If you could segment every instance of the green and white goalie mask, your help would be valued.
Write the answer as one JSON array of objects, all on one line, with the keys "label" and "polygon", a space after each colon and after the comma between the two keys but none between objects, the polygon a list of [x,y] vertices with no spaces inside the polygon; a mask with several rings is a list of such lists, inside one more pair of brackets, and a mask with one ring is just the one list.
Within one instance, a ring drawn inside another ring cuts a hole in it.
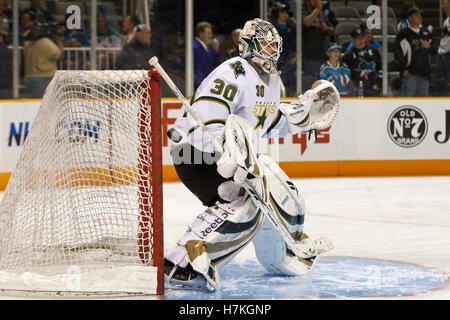
[{"label": "green and white goalie mask", "polygon": [[266,21],[256,18],[257,19],[250,20],[246,22],[242,31],[241,32],[239,42],[239,50],[241,57],[245,58],[249,57],[252,61],[261,66],[264,71],[268,73],[277,73],[277,64],[282,48],[282,39],[273,25]]}]

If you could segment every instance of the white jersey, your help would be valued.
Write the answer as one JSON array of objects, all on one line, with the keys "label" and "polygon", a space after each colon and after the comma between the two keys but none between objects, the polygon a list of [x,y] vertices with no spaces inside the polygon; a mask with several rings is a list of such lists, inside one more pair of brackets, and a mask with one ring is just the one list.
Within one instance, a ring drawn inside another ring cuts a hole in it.
[{"label": "white jersey", "polygon": [[[191,104],[211,134],[215,136],[221,135],[226,121],[230,114],[235,114],[247,120],[254,129],[254,137],[282,137],[288,135],[289,131],[286,119],[279,109],[280,95],[280,83],[279,76],[275,74],[270,74],[269,86],[263,81],[254,68],[247,60],[240,57],[235,57],[224,62],[208,75],[203,81],[197,90]],[[204,134],[190,114],[186,114],[175,121],[175,128],[182,136],[182,140],[178,143],[189,143],[199,150],[212,153],[214,149],[213,145],[209,138]]]}]

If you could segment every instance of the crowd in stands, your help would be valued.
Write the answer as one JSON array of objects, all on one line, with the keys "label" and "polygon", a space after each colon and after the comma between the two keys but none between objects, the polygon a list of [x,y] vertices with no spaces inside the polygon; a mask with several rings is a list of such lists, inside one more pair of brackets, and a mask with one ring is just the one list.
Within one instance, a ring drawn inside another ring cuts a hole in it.
[{"label": "crowd in stands", "polygon": [[[31,0],[29,8],[20,11],[19,30],[19,45],[23,47],[21,75],[23,86],[22,96],[32,98],[40,98],[57,70],[61,68],[67,69],[80,68],[80,66],[75,66],[75,60],[81,60],[82,52],[75,52],[79,59],[75,55],[69,56],[67,49],[72,48],[90,47],[90,28],[68,29],[65,23],[58,23],[48,11],[41,7],[41,0]],[[100,6],[97,15],[97,46],[99,50],[97,59],[99,67],[104,66],[119,69],[147,69],[149,57],[155,55],[151,47],[151,31],[150,26],[142,24],[137,16],[131,14],[123,18],[122,30],[116,30],[108,24],[108,16]],[[3,62],[0,66],[0,98],[10,97],[12,73],[12,51],[8,48],[12,43],[12,16],[11,7],[8,0],[0,0],[0,56]],[[86,69],[89,68],[89,58],[87,62]],[[71,15],[67,14],[66,19]],[[115,49],[110,51],[106,49]],[[89,54],[89,50],[85,51]]]},{"label": "crowd in stands", "polygon": [[[383,48],[380,42],[374,40],[374,31],[381,35],[381,30],[369,28],[364,18],[357,12],[358,19],[342,19],[343,11],[355,12],[356,8],[346,7],[332,7],[333,0],[305,0],[302,21],[302,88],[309,88],[318,78],[333,81],[343,96],[361,96],[374,97],[382,95],[382,70]],[[442,0],[443,11],[447,17],[441,30],[440,44],[438,52],[432,46],[434,28],[422,26],[422,12],[413,1],[404,1],[399,15],[401,20],[396,21],[395,13],[390,13],[389,43],[391,47],[388,58],[389,85],[394,95],[401,96],[428,96],[430,84],[434,80],[434,95],[447,96],[450,80],[449,16],[450,12],[449,0]],[[278,69],[288,96],[296,96],[297,64],[296,49],[296,22],[287,1],[276,1],[269,12],[269,19],[283,38],[283,48],[278,63]],[[208,70],[211,70],[221,62],[213,55],[215,48],[210,48],[210,55],[207,60]],[[431,56],[438,53],[438,65],[436,79],[431,79]],[[338,26],[347,24],[354,26],[346,34],[350,41],[341,41],[342,33],[337,32]],[[379,1],[360,1],[366,4],[360,8],[365,9],[371,4],[380,5]],[[234,48],[228,49],[226,59],[237,53],[234,43]],[[196,63],[196,68],[205,68],[201,63]],[[202,79],[197,76],[195,82],[197,86]],[[200,73],[205,74],[204,70]]]},{"label": "crowd in stands", "polygon": [[[302,88],[306,91],[318,78],[333,81],[343,96],[380,96],[382,92],[382,69],[383,49],[379,39],[380,31],[369,27],[359,11],[351,6],[337,6],[336,0],[304,0],[301,32],[302,48]],[[446,17],[442,29],[422,26],[422,12],[413,1],[404,1],[398,17],[389,15],[395,30],[389,29],[390,46],[388,59],[391,91],[397,96],[428,96],[430,85],[433,81],[435,95],[447,96],[450,80],[450,7],[449,0],[442,0],[442,7]],[[51,13],[42,7],[40,0],[31,0],[28,7],[20,12],[19,43],[23,48],[21,76],[23,80],[24,90],[31,97],[40,97],[56,71],[61,68],[70,69],[82,68],[77,63],[83,57],[80,50],[69,56],[70,48],[90,48],[90,29],[85,27],[69,30],[64,23],[57,23]],[[97,27],[98,69],[148,69],[148,58],[162,53],[152,42],[152,32],[150,26],[142,24],[136,15],[130,14],[121,18],[121,31],[110,25],[107,12],[100,6],[97,15]],[[194,66],[194,88],[198,87],[202,80],[223,61],[239,55],[239,25],[227,35],[214,36],[214,27],[209,21],[196,22],[193,42]],[[278,63],[278,68],[287,96],[297,96],[297,29],[293,11],[289,5],[292,1],[270,1],[268,20],[275,26],[283,40],[283,48]],[[3,90],[11,87],[12,61],[11,50],[7,48],[12,45],[12,17],[10,1],[0,0],[0,56],[2,60],[0,67],[0,98],[5,94]],[[184,37],[178,34],[169,52],[165,52],[162,58],[173,72],[184,70],[185,60]],[[431,79],[431,55],[436,55],[438,66],[435,79]],[[439,47],[432,45],[433,33],[441,32]],[[374,0],[361,2],[378,5],[380,1]],[[174,75],[178,79],[182,79],[184,75]],[[374,32],[379,37],[374,40]],[[89,69],[88,63],[84,68]]]},{"label": "crowd in stands", "polygon": [[[381,96],[383,79],[382,69],[383,49],[382,44],[374,39],[375,30],[369,27],[364,19],[353,20],[341,19],[343,14],[339,7],[332,7],[333,0],[305,0],[302,21],[302,88],[308,88],[318,79],[333,81],[343,96],[361,96],[372,97]],[[422,26],[422,12],[413,1],[403,1],[399,22],[395,20],[395,27],[389,29],[391,53],[387,58],[389,63],[388,71],[390,75],[389,82],[390,90],[396,96],[428,96],[430,84],[434,80],[434,95],[448,96],[450,66],[449,29],[449,0],[442,0],[443,11],[447,17],[441,31],[436,79],[431,79],[431,56],[436,53],[432,45],[432,28]],[[269,19],[276,28],[283,39],[283,48],[278,63],[278,69],[288,96],[296,96],[297,75],[296,32],[296,23],[287,1],[276,1],[269,12]],[[204,41],[202,48],[195,43],[199,41],[198,35],[194,43],[194,55],[201,56],[195,63],[195,85],[198,86],[202,79],[221,62],[218,58],[217,46],[211,47]],[[341,41],[342,33],[335,31],[346,22],[354,27],[346,33],[349,41]],[[237,55],[236,39],[228,50],[227,48],[225,59]],[[394,25],[395,14],[390,13],[390,24]],[[371,4],[380,5],[379,1],[366,2],[366,7]],[[237,29],[233,31],[232,38],[236,38]],[[208,29],[212,35],[212,28],[210,24]],[[334,13],[333,8],[340,13]]]}]

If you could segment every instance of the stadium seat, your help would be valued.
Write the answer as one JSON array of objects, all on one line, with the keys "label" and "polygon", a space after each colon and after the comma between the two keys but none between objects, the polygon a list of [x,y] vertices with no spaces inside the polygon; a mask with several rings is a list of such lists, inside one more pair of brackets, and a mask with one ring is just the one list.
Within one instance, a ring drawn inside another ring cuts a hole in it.
[{"label": "stadium seat", "polygon": [[393,8],[392,7],[388,7],[388,18],[392,18],[397,19],[396,14]]},{"label": "stadium seat", "polygon": [[330,2],[330,9],[334,11],[335,8],[344,7],[346,6],[346,1],[343,0],[339,1],[334,1],[334,0]]},{"label": "stadium seat", "polygon": [[349,41],[351,32],[359,26],[359,24],[354,22],[341,22],[336,26],[335,30],[335,34],[337,38],[337,43],[341,44],[346,41]]},{"label": "stadium seat", "polygon": [[[396,36],[397,34],[397,28],[395,24],[389,23],[388,26],[388,37],[391,38]],[[382,34],[382,29],[374,29],[373,32],[374,38],[381,38]]]},{"label": "stadium seat", "polygon": [[359,22],[361,21],[361,17],[357,9],[356,9],[352,7],[338,7],[333,10],[339,22],[350,22],[348,21],[360,23]]},{"label": "stadium seat", "polygon": [[347,7],[351,7],[357,9],[360,15],[360,16],[364,16],[367,12],[367,8],[373,3],[370,1],[348,1],[347,6]]}]

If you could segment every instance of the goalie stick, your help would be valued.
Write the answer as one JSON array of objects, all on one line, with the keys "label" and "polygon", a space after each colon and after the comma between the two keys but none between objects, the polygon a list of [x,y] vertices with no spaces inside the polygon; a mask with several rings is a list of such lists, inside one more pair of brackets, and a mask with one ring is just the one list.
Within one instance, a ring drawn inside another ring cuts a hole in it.
[{"label": "goalie stick", "polygon": [[[331,241],[326,237],[319,238],[308,243],[300,243],[295,241],[281,222],[274,210],[276,210],[271,202],[267,199],[267,191],[264,187],[264,178],[263,173],[259,170],[251,172],[261,184],[264,194],[260,194],[248,180],[245,181],[243,186],[252,198],[257,206],[270,221],[285,241],[288,247],[300,258],[309,258],[325,252],[333,248]],[[158,62],[158,58],[155,56],[149,60],[149,64],[157,70],[170,88],[180,100],[185,109],[194,119],[205,134],[209,137],[213,144],[215,149],[218,153],[223,154],[223,148],[220,142],[209,132],[207,128],[201,120],[196,111],[190,105],[169,76]],[[252,159],[252,163],[257,163],[257,158],[251,146],[248,150]],[[251,169],[255,169],[261,168],[258,164]],[[292,197],[291,190],[288,191]]]}]

